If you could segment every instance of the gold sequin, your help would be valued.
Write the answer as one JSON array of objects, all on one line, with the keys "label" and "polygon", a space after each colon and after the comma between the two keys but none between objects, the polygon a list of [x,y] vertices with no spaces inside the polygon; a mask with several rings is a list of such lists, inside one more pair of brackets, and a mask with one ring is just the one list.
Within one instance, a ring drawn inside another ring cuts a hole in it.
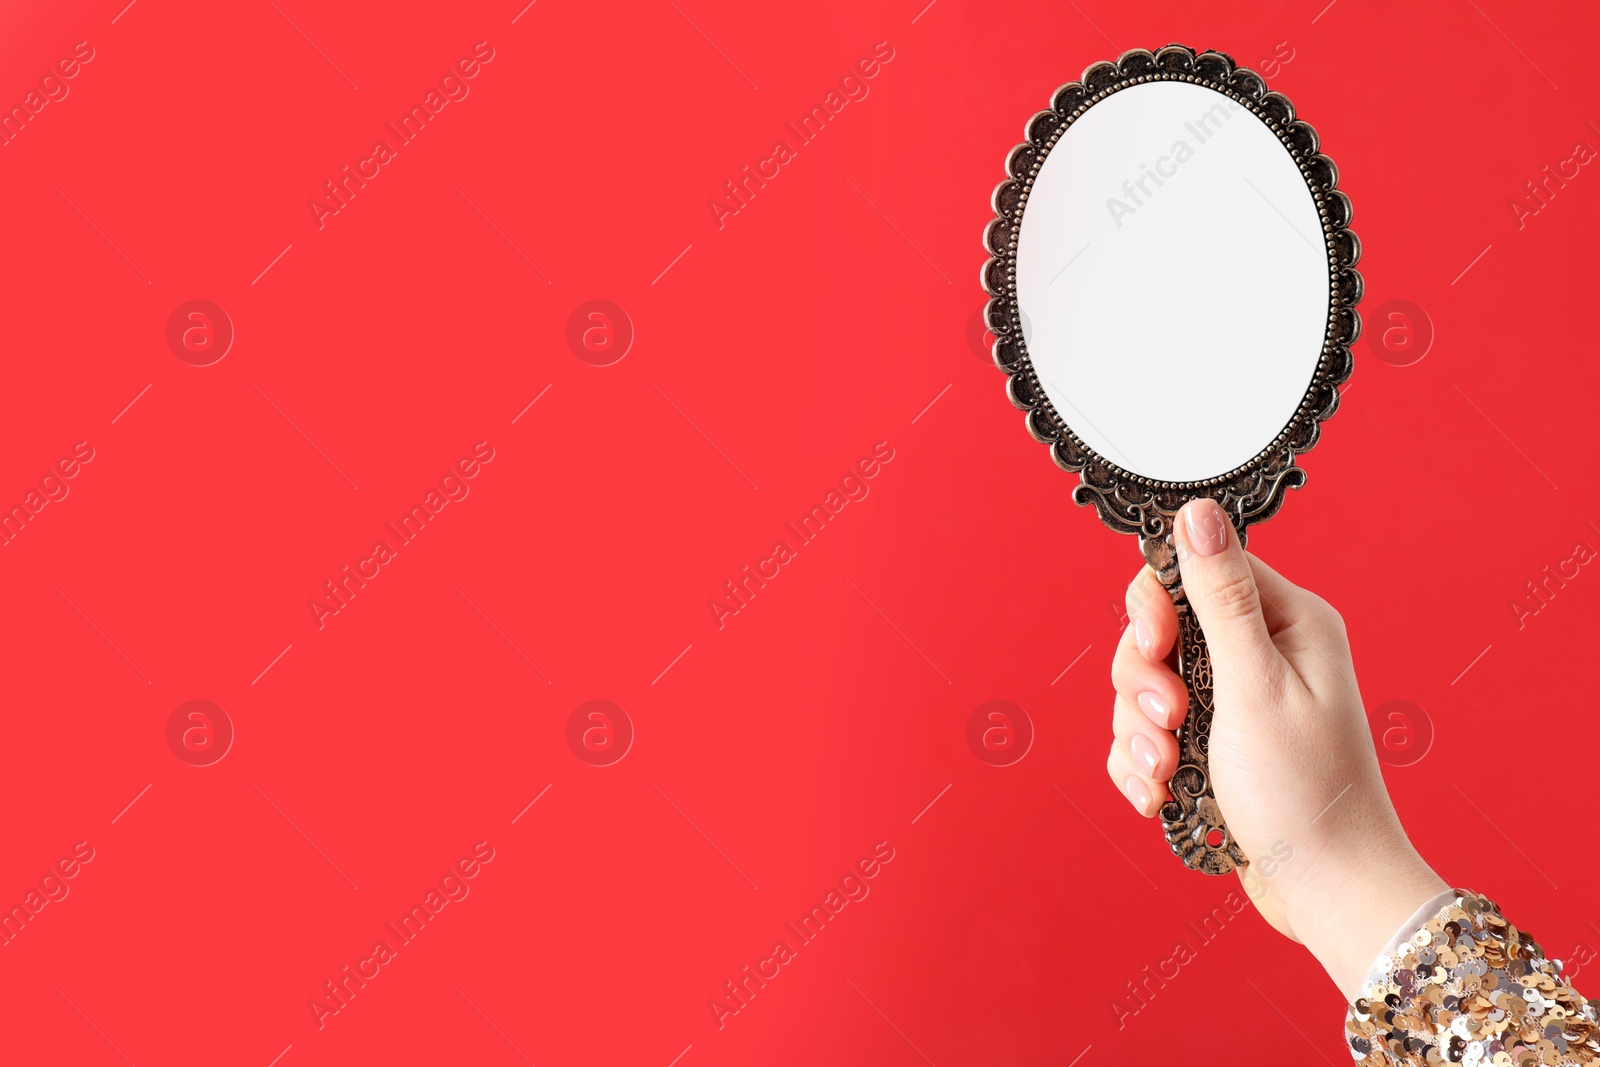
[{"label": "gold sequin", "polygon": [[1379,959],[1380,978],[1365,985],[1346,1018],[1347,1042],[1355,1061],[1364,1066],[1455,1064],[1471,1067],[1600,1067],[1600,1018],[1596,1007],[1561,979],[1561,962],[1547,960],[1536,940],[1506,921],[1494,903],[1476,893],[1458,890],[1456,899],[1445,906],[1390,957]]}]

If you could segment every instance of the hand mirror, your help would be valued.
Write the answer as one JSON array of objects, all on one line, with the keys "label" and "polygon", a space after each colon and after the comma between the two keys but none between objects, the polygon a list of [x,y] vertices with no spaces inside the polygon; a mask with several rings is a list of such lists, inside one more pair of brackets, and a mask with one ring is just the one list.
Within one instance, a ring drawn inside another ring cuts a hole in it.
[{"label": "hand mirror", "polygon": [[1142,552],[1178,608],[1177,669],[1190,691],[1190,711],[1178,733],[1179,763],[1160,815],[1173,852],[1190,868],[1220,875],[1245,862],[1216,805],[1207,767],[1212,708],[1211,668],[1205,641],[1182,589],[1171,527],[1176,513],[1189,499],[1216,498],[1244,542],[1248,525],[1269,518],[1306,478],[1294,458],[1313,446],[1351,370],[1362,284],[1348,198],[1336,189],[1337,170],[1287,99],[1221,53],[1170,45],[1154,53],[1140,49],[1089,67],[1025,124],[1026,142],[1011,150],[984,237],[990,258],[982,273],[995,363],[1009,375],[1008,396],[1060,467],[1081,476],[1072,496],[1115,531],[1139,535]]}]

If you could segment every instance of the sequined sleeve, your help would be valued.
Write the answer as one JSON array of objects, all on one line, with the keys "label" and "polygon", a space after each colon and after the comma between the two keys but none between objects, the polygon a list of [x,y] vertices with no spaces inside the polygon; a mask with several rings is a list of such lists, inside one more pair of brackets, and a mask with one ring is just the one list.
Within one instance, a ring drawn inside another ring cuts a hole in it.
[{"label": "sequined sleeve", "polygon": [[1470,891],[1460,890],[1392,953],[1378,957],[1347,1017],[1346,1040],[1356,1063],[1373,1067],[1451,1063],[1513,1067],[1600,1067],[1600,1028],[1596,1007],[1565,982],[1560,961],[1546,959],[1540,946],[1525,933],[1510,925],[1491,901]]}]

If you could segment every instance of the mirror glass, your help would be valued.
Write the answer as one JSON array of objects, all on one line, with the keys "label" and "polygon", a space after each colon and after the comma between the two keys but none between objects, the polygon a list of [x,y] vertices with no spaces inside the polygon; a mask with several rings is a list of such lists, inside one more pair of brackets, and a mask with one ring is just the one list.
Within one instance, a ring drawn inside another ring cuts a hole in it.
[{"label": "mirror glass", "polygon": [[1213,89],[1183,82],[1163,81],[1130,86],[1087,108],[1049,152],[1024,209],[1018,237],[1016,284],[1026,347],[1048,398],[1067,425],[1100,456],[1136,474],[1160,481],[1201,481],[1230,472],[1270,445],[1294,415],[1315,374],[1328,325],[1330,262],[1315,200],[1287,147],[1256,114]]}]

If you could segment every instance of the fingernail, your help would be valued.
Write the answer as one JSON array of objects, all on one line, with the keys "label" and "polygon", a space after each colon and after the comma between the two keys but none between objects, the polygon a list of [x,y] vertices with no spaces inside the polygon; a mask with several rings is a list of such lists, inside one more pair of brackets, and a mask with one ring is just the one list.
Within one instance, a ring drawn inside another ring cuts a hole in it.
[{"label": "fingernail", "polygon": [[1141,734],[1135,734],[1130,742],[1130,750],[1136,762],[1144,771],[1147,776],[1153,777],[1159,758],[1159,754],[1154,745],[1150,740]]},{"label": "fingernail", "polygon": [[1136,776],[1129,776],[1125,784],[1125,794],[1134,807],[1142,814],[1147,809],[1149,802],[1149,795],[1142,781]]},{"label": "fingernail", "polygon": [[1141,654],[1149,658],[1154,636],[1149,627],[1141,618],[1136,618],[1134,624],[1134,634],[1137,646]]},{"label": "fingernail", "polygon": [[1155,693],[1150,691],[1142,691],[1136,697],[1139,708],[1157,725],[1163,728],[1168,728],[1170,708],[1168,704]]},{"label": "fingernail", "polygon": [[1229,522],[1219,506],[1212,502],[1192,505],[1185,509],[1185,518],[1189,543],[1196,553],[1202,556],[1211,556],[1220,552],[1226,547]]}]

